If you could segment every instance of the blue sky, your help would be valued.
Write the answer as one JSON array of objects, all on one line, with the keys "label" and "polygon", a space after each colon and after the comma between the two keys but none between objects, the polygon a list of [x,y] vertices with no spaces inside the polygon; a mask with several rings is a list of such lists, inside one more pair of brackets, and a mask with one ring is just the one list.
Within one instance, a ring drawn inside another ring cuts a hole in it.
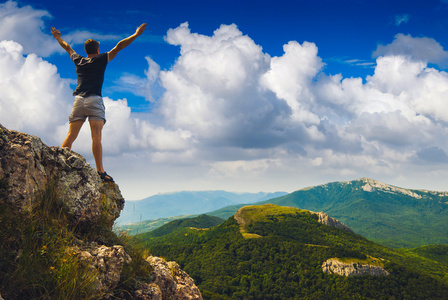
[{"label": "blue sky", "polygon": [[[396,1],[327,0],[303,1],[268,0],[254,1],[84,1],[68,2],[47,0],[0,2],[0,123],[9,128],[37,135],[48,145],[60,145],[67,131],[75,81],[74,68],[68,56],[51,36],[50,27],[55,26],[76,51],[82,54],[84,40],[91,37],[100,41],[102,51],[109,51],[119,40],[128,36],[144,21],[148,24],[147,31],[108,64],[103,92],[108,120],[103,135],[105,168],[116,180],[126,199],[136,200],[158,193],[186,190],[271,191],[293,191],[307,186],[366,177],[403,187],[438,190],[447,190],[448,140],[448,54],[447,50],[448,0]],[[82,154],[93,165],[88,127],[84,128],[72,149]]]}]

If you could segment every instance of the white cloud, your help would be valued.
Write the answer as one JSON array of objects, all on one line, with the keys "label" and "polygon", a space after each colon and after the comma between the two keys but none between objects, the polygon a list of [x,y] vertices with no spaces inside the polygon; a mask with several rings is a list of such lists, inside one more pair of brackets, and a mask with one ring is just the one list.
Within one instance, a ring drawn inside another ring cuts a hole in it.
[{"label": "white cloud", "polygon": [[25,57],[23,54],[23,47],[18,43],[11,41],[0,41],[0,119],[2,124],[13,129],[25,131],[39,136],[52,143],[55,143],[54,128],[65,121],[70,111],[72,97],[68,82],[60,78],[57,72],[57,68],[36,55],[32,54]]},{"label": "white cloud", "polygon": [[405,35],[400,33],[396,35],[394,41],[388,45],[378,45],[377,50],[373,52],[373,57],[387,56],[391,55],[395,56],[400,55],[409,57],[414,60],[426,63],[433,63],[441,66],[442,67],[446,67],[448,62],[448,54],[438,42],[431,38],[425,37],[413,37],[410,35]]},{"label": "white cloud", "polygon": [[18,7],[18,3],[10,0],[0,4],[0,40],[13,40],[22,45],[25,54],[34,53],[40,56],[46,57],[55,52],[62,52],[60,47],[51,35],[43,33],[45,30],[50,30],[45,27],[44,20],[52,18],[49,12],[42,10],[37,10],[29,6]]},{"label": "white cloud", "polygon": [[403,44],[424,46],[439,44],[433,40],[398,35],[393,44],[379,48],[374,75],[364,78],[344,78],[340,75],[328,76],[322,72],[323,62],[317,54],[317,45],[292,41],[284,46],[284,55],[272,58],[234,25],[223,25],[210,37],[191,32],[186,22],[177,28],[169,30],[166,39],[171,44],[180,46],[181,54],[172,68],[160,72],[160,84],[166,91],[160,99],[158,110],[166,127],[183,130],[191,135],[192,159],[202,166],[208,163],[210,176],[245,179],[260,178],[269,174],[291,174],[311,169],[318,173],[337,176],[393,176],[398,173],[402,176],[411,170],[417,157],[425,158],[431,153],[438,153],[444,163],[442,152],[433,149],[444,149],[448,144],[438,137],[446,135],[446,119],[447,73],[427,67],[427,62],[434,62],[443,57],[443,51],[431,53],[422,59],[423,50],[410,53],[397,54],[392,50]]},{"label": "white cloud", "polygon": [[292,118],[298,122],[303,122],[315,125],[319,124],[319,117],[310,111],[314,96],[309,89],[313,79],[321,70],[323,66],[321,59],[317,55],[317,48],[315,44],[306,42],[301,45],[297,42],[293,41],[284,46],[284,55],[280,57],[276,57],[272,58],[270,70],[263,75],[261,80],[262,84],[274,92],[279,99],[285,100],[292,110]]},{"label": "white cloud", "polygon": [[269,93],[262,90],[259,84],[260,77],[269,70],[270,62],[270,57],[262,52],[261,47],[257,45],[248,36],[244,36],[235,25],[223,25],[210,37],[191,33],[187,24],[183,24],[177,28],[169,30],[166,39],[171,44],[181,46],[181,55],[170,71],[161,71],[161,84],[166,91],[160,102],[160,112],[170,126],[190,131],[200,140],[209,144],[232,145],[245,148],[252,147],[259,147],[262,143],[267,144],[278,143],[278,133],[273,127],[291,126],[283,123],[290,113],[287,105]]},{"label": "white cloud", "polygon": [[322,141],[326,138],[319,130],[320,118],[313,111],[315,105],[312,91],[314,78],[321,70],[323,63],[317,55],[317,48],[315,44],[306,42],[301,45],[297,42],[291,42],[284,46],[284,56],[272,58],[234,25],[223,25],[210,37],[189,32],[188,24],[184,23],[177,28],[169,30],[166,39],[169,43],[180,46],[181,55],[170,70],[161,72],[161,83],[166,92],[160,100],[160,111],[169,126],[190,131],[194,137],[206,145],[215,145],[236,147],[244,149],[251,148],[271,148],[286,144],[302,143],[310,140]]},{"label": "white cloud", "polygon": [[427,122],[431,119],[448,122],[448,100],[448,73],[427,67],[427,65],[421,62],[416,62],[409,58],[401,56],[388,56],[378,58],[375,73],[372,77],[368,78],[369,82],[377,89],[394,97],[393,105],[409,118],[427,118]]}]

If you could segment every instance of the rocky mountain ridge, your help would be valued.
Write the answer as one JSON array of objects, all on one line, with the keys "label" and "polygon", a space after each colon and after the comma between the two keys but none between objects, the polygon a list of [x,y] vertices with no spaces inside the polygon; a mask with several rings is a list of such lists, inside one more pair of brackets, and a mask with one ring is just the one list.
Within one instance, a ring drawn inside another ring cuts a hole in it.
[{"label": "rocky mountain ridge", "polygon": [[[105,299],[202,299],[200,292],[190,277],[174,262],[167,262],[160,258],[150,256],[145,259],[151,271],[149,277],[134,279],[134,289],[123,295],[114,290],[120,282],[123,271],[133,261],[122,245],[103,245],[102,241],[108,239],[100,234],[93,240],[90,231],[99,228],[109,235],[114,222],[119,216],[124,204],[124,200],[116,183],[103,183],[96,172],[85,160],[82,156],[65,148],[47,146],[37,137],[5,128],[0,123],[0,204],[3,212],[8,211],[26,220],[27,214],[38,209],[37,196],[43,188],[52,182],[56,191],[60,196],[56,204],[61,206],[61,211],[65,216],[69,227],[76,228],[77,235],[70,244],[62,250],[64,257],[75,257],[81,266],[85,265],[85,273],[94,274],[94,293],[100,295]],[[23,252],[24,235],[8,236],[3,231],[0,235],[3,251],[18,260]],[[7,285],[6,277],[15,277],[2,271],[0,282],[0,294],[7,299],[14,299],[16,291],[4,292]],[[48,256],[51,245],[43,245],[38,254],[43,257]],[[14,266],[15,261],[2,260],[0,264]],[[7,218],[0,218],[0,225],[7,227]],[[44,236],[53,234],[44,230],[38,233]],[[55,272],[56,267],[52,265],[47,272]],[[55,261],[57,259],[49,256],[49,260]]]},{"label": "rocky mountain ridge", "polygon": [[401,194],[416,198],[417,199],[421,199],[425,194],[429,194],[437,196],[444,197],[448,196],[448,192],[444,191],[417,190],[413,189],[409,189],[398,187],[380,182],[376,180],[365,177],[354,181],[346,181],[341,183],[351,184],[358,181],[364,183],[361,189],[368,192],[378,191],[378,190],[394,194]]}]

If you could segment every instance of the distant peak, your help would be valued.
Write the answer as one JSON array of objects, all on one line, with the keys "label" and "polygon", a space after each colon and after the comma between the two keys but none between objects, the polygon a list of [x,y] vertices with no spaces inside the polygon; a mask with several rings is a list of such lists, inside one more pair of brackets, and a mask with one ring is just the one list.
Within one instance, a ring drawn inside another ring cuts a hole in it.
[{"label": "distant peak", "polygon": [[424,190],[420,190],[410,189],[398,187],[380,182],[376,180],[365,177],[354,181],[360,181],[365,184],[360,188],[367,192],[381,191],[395,194],[400,193],[412,197],[419,199],[423,198],[423,194],[430,194],[440,196],[448,196],[448,192],[441,192]]},{"label": "distant peak", "polygon": [[422,196],[414,191],[412,190],[398,187],[383,183],[376,180],[365,177],[358,180],[359,181],[363,182],[365,184],[360,188],[363,190],[367,192],[381,191],[391,193],[399,193],[420,199]]}]

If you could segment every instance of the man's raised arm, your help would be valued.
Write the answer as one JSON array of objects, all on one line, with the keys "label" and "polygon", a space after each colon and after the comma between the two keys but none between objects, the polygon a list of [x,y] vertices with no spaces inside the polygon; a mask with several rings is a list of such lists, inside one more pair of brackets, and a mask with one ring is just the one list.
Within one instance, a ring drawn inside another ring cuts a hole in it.
[{"label": "man's raised arm", "polygon": [[108,53],[109,61],[110,61],[115,58],[119,51],[120,51],[128,46],[139,36],[143,33],[146,28],[146,23],[143,23],[143,24],[139,26],[134,34],[122,40]]},{"label": "man's raised arm", "polygon": [[70,46],[70,45],[61,38],[61,34],[59,30],[55,30],[57,29],[54,27],[52,27],[51,30],[52,34],[54,37],[56,39],[63,49],[67,51],[70,56],[75,52]]}]

